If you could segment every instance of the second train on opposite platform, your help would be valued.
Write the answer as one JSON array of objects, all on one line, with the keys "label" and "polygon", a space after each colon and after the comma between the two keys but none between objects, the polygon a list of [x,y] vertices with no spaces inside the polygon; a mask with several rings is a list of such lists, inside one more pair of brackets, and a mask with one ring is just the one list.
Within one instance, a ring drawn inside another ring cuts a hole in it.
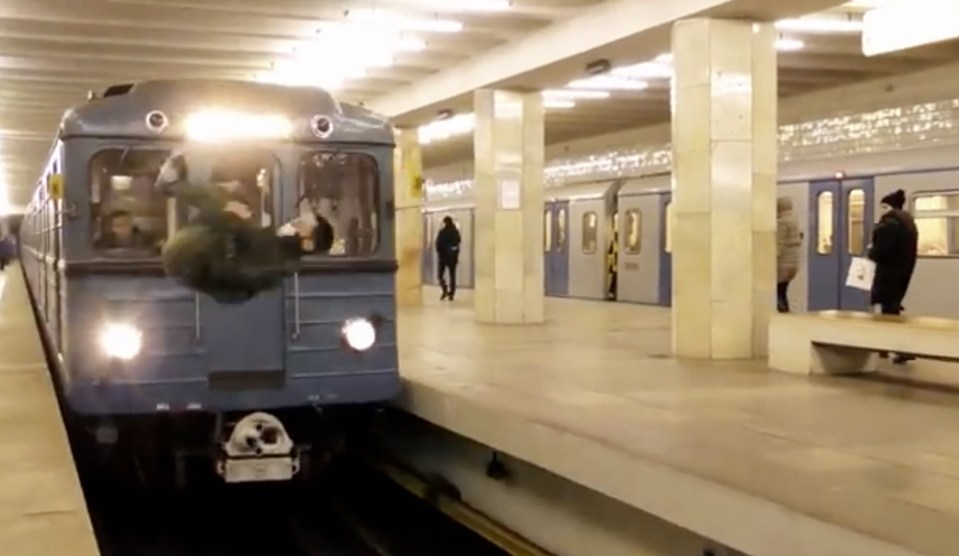
[{"label": "second train on opposite platform", "polygon": [[[959,158],[959,146],[940,146],[830,159],[790,161],[780,164],[778,195],[792,200],[793,214],[804,234],[800,272],[790,285],[789,299],[794,311],[837,309],[868,310],[868,293],[844,286],[851,258],[863,254],[870,241],[873,225],[878,220],[880,199],[900,188],[907,194],[906,209],[914,215],[920,234],[919,259],[904,305],[910,313],[959,318],[959,298],[943,295],[959,277]],[[613,298],[619,301],[668,306],[671,299],[671,176],[666,174],[547,187],[543,212],[544,240],[544,287],[547,296],[603,300]],[[463,236],[457,282],[466,289],[473,286],[474,204],[470,191],[426,203],[424,213],[423,275],[426,284],[437,284],[433,240],[444,216],[452,216]],[[612,241],[616,243],[615,282],[607,264]]]}]

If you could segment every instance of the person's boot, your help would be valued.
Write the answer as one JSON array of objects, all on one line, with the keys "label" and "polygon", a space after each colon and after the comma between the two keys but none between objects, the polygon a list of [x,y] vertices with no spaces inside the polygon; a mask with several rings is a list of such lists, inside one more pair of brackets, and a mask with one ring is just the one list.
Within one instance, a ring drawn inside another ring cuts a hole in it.
[{"label": "person's boot", "polygon": [[897,365],[903,365],[907,363],[916,359],[916,357],[911,355],[905,354],[896,354],[893,359],[892,362]]}]

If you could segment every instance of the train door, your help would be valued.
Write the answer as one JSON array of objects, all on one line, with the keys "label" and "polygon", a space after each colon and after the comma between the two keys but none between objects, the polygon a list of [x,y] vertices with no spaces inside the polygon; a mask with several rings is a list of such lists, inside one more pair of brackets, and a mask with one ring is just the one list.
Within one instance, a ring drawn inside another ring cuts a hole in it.
[{"label": "train door", "polygon": [[673,212],[672,208],[671,191],[660,194],[660,234],[661,242],[659,268],[659,304],[663,306],[671,306],[672,284],[672,260],[671,255],[672,249]]},{"label": "train door", "polygon": [[435,285],[434,260],[433,239],[432,213],[423,213],[423,243],[422,266],[422,280],[424,284]]},{"label": "train door", "polygon": [[809,188],[810,219],[807,234],[809,270],[808,277],[808,309],[812,311],[834,309],[864,311],[869,309],[869,293],[845,286],[845,281],[852,258],[863,255],[870,241],[873,226],[874,202],[874,184],[872,178],[840,181],[834,180],[811,182]]},{"label": "train door", "polygon": [[[278,372],[284,369],[286,323],[284,318],[285,286],[262,292],[244,303],[230,304],[220,303],[201,293],[197,298],[201,328],[201,338],[205,347],[208,370],[213,373]],[[268,226],[280,226],[293,215],[284,215],[281,209],[284,205],[278,181],[278,165],[270,152],[263,150],[240,151],[234,156],[224,156],[222,167],[230,169],[232,179],[241,183],[241,194],[248,200],[259,197],[260,203],[251,203],[254,219]],[[293,278],[294,298],[299,295],[298,276]],[[297,297],[292,303],[301,302]],[[338,229],[337,223],[331,222]]]},{"label": "train door", "polygon": [[544,278],[546,289],[546,294],[550,296],[568,296],[569,270],[569,201],[560,201],[547,204],[547,214],[551,222],[552,234],[552,241],[544,263]]}]

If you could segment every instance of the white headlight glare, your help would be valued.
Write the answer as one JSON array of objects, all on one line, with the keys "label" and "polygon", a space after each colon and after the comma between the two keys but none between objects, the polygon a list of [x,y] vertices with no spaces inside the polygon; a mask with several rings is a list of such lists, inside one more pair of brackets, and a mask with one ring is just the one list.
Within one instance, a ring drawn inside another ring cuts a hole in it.
[{"label": "white headlight glare", "polygon": [[132,325],[120,323],[109,323],[101,329],[99,337],[99,345],[106,355],[119,359],[126,360],[132,359],[138,355],[142,348],[142,332]]},{"label": "white headlight glare", "polygon": [[358,351],[364,351],[370,348],[375,343],[376,337],[376,332],[375,328],[371,322],[364,318],[356,318],[346,321],[342,329],[342,333],[345,340],[349,347]]}]

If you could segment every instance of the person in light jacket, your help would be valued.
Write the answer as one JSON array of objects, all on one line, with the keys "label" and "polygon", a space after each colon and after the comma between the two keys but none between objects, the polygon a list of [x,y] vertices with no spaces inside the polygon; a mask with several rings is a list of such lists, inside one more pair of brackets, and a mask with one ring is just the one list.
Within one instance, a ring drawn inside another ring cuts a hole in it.
[{"label": "person in light jacket", "polygon": [[777,199],[777,310],[781,312],[789,312],[788,289],[790,282],[794,279],[798,272],[800,260],[800,249],[803,237],[795,218],[792,213],[792,202],[789,198],[781,197]]}]

